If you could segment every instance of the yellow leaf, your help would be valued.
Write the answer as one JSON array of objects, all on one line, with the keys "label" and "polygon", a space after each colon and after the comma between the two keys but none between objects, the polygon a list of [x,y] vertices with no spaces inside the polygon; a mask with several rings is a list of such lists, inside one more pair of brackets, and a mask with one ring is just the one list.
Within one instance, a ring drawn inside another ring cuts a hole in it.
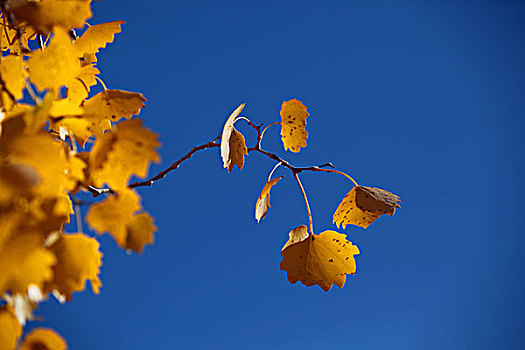
[{"label": "yellow leaf", "polygon": [[270,191],[273,186],[284,176],[280,176],[269,181],[267,181],[260,195],[257,200],[255,208],[255,217],[258,222],[266,216],[268,208],[270,208]]},{"label": "yellow leaf", "polygon": [[97,81],[94,75],[100,74],[100,71],[95,67],[91,65],[87,65],[81,67],[80,71],[76,78],[68,83],[67,97],[73,104],[80,105],[82,102],[88,95],[90,91],[90,87],[96,85]]},{"label": "yellow leaf", "polygon": [[130,119],[133,115],[137,115],[144,106],[145,99],[142,94],[119,90],[105,90],[85,101],[83,105],[84,109],[84,114],[88,117],[98,119],[107,119],[115,122],[122,118]]},{"label": "yellow leaf", "polygon": [[42,0],[38,1],[24,0],[10,1],[10,12],[14,13],[19,22],[25,21],[40,33],[47,35],[55,27],[59,27],[65,30],[82,27],[87,20],[92,16],[90,5],[91,0]]},{"label": "yellow leaf", "polygon": [[17,340],[22,334],[22,327],[19,323],[14,315],[10,310],[10,308],[4,306],[0,308],[0,349],[5,350],[15,350],[17,345]]},{"label": "yellow leaf", "polygon": [[[51,43],[46,49],[35,52],[31,58],[27,62],[30,73],[30,79],[36,86],[39,90],[52,89],[58,91],[59,87],[70,84],[80,72],[80,64],[78,58],[66,30],[57,28],[54,31],[54,36]],[[66,1],[58,1],[61,3],[69,3]]]},{"label": "yellow leaf", "polygon": [[157,230],[153,222],[153,218],[149,214],[145,213],[141,213],[134,216],[131,221],[127,226],[127,237],[126,248],[134,251],[138,253],[142,252],[144,245],[149,244],[153,244],[153,233]]},{"label": "yellow leaf", "polygon": [[20,350],[63,350],[68,349],[65,340],[52,329],[41,328],[37,328],[32,330],[29,334],[27,334],[22,344],[21,345]]},{"label": "yellow leaf", "polygon": [[25,65],[22,56],[9,55],[1,59],[0,73],[2,80],[5,84],[5,88],[13,95],[16,100],[23,98],[23,91],[25,88],[25,79],[27,74],[24,68]]},{"label": "yellow leaf", "polygon": [[21,46],[27,49],[28,47],[28,39],[35,38],[35,33],[33,29],[24,25],[18,25],[17,28],[19,28],[22,34],[21,36],[16,35],[18,30],[12,29],[5,17],[0,15],[1,20],[0,27],[0,51],[8,51],[9,49],[11,55],[21,55]]},{"label": "yellow leaf", "polygon": [[52,122],[51,123],[51,127],[55,130],[59,130],[61,127],[67,130],[68,135],[72,134],[76,141],[84,148],[87,141],[91,136],[99,137],[107,130],[111,129],[111,124],[109,120],[92,120],[81,117],[65,117]]},{"label": "yellow leaf", "polygon": [[301,101],[294,99],[288,101],[284,101],[280,112],[281,118],[281,135],[285,150],[289,149],[293,152],[299,152],[301,147],[306,147],[306,141],[308,137],[308,133],[305,129],[306,125],[306,119],[310,114],[306,111],[307,107],[303,105]]},{"label": "yellow leaf", "polygon": [[378,188],[359,186],[355,186],[343,199],[336,210],[333,217],[333,221],[339,228],[340,224],[344,228],[349,224],[355,225],[366,228],[381,215],[386,214],[393,216],[396,208],[400,208],[399,201],[399,197],[387,191]]},{"label": "yellow leaf", "polygon": [[14,237],[5,243],[0,253],[0,284],[0,296],[7,292],[25,294],[28,290],[28,286],[32,283],[43,289],[44,282],[50,281],[53,276],[52,267],[56,262],[55,256],[43,246],[43,239],[41,235],[36,233],[24,233],[18,232]]},{"label": "yellow leaf", "polygon": [[94,294],[99,294],[99,289],[102,284],[99,278],[100,270],[102,263],[102,255],[99,251],[99,244],[97,240],[80,233],[64,235],[54,244],[49,249],[54,252],[57,259],[57,264],[53,267],[54,274],[54,278],[47,289],[50,290],[57,289],[61,294],[65,295],[67,300],[71,300],[73,292],[84,291],[86,280],[90,281]]},{"label": "yellow leaf", "polygon": [[55,118],[69,116],[79,116],[83,114],[83,109],[76,103],[66,98],[64,99],[54,100],[51,107],[49,112],[50,116]]},{"label": "yellow leaf", "polygon": [[22,197],[29,198],[34,194],[34,187],[37,186],[40,181],[40,176],[32,167],[22,164],[11,163],[7,161],[0,164],[0,188],[3,188],[0,192],[0,207],[4,206],[13,201]]},{"label": "yellow leaf", "polygon": [[75,48],[81,56],[88,54],[96,54],[101,48],[105,48],[107,44],[113,42],[115,33],[121,33],[121,25],[125,23],[125,21],[119,20],[103,23],[88,27],[81,37],[75,41]]},{"label": "yellow leaf", "polygon": [[142,126],[142,122],[139,118],[119,123],[116,127],[116,131],[108,131],[103,135],[104,137],[98,139],[91,152],[90,169],[93,181],[96,187],[101,187],[105,182],[112,188],[116,190],[126,188],[128,181],[132,175],[143,178],[147,175],[148,168],[151,161],[155,162],[159,162],[159,157],[155,150],[160,144],[157,140],[157,135],[146,128]]},{"label": "yellow leaf", "polygon": [[302,225],[290,232],[290,238],[281,253],[283,259],[280,266],[281,270],[287,271],[288,278],[289,282],[293,284],[300,280],[306,286],[318,285],[325,291],[329,291],[334,283],[342,288],[345,283],[347,274],[355,274],[356,268],[354,255],[360,254],[358,248],[350,242],[346,240],[346,235],[341,234],[334,231],[325,231],[318,235],[314,234],[308,235],[306,226]]},{"label": "yellow leaf", "polygon": [[230,173],[233,168],[236,164],[240,170],[243,168],[244,162],[244,155],[248,154],[243,135],[233,127],[237,117],[243,109],[246,103],[242,103],[229,117],[224,126],[221,139],[221,155],[224,168],[227,168]]}]

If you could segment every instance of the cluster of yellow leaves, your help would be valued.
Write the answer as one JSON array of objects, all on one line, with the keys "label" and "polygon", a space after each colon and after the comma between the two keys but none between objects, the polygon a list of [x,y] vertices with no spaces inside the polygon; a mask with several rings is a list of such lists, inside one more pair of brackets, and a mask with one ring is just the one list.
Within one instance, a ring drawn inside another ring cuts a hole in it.
[{"label": "cluster of yellow leaves", "polygon": [[[97,233],[108,232],[121,247],[138,252],[147,244],[151,244],[156,227],[151,216],[142,210],[139,196],[127,187],[132,177],[145,178],[150,162],[159,162],[157,135],[144,127],[141,121],[133,118],[144,106],[145,98],[139,93],[104,88],[97,94],[92,94],[91,89],[98,81],[97,55],[121,30],[122,20],[89,26],[78,39],[72,34],[71,29],[83,27],[91,15],[90,0],[6,0],[3,4],[0,20],[0,230],[0,298],[7,302],[0,310],[0,349],[14,349],[22,333],[23,326],[39,303],[52,294],[63,300],[71,300],[74,292],[83,291],[88,280],[94,293],[98,293],[101,286],[100,273],[102,258],[97,239],[81,232],[68,234],[64,229],[74,211],[72,196],[78,192],[106,186],[110,187],[109,195],[91,207],[86,220]],[[37,329],[25,336],[20,349],[66,349],[65,341],[52,330]],[[41,48],[31,50],[41,35]],[[79,153],[77,147],[86,149]],[[33,103],[27,104],[31,96]]]}]

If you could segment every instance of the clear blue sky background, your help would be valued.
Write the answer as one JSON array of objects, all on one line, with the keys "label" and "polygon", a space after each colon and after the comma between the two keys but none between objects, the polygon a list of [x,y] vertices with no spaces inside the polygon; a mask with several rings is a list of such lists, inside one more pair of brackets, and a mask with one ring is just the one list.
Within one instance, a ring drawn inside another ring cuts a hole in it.
[{"label": "clear blue sky background", "polygon": [[[525,304],[523,212],[525,57],[525,7],[522,1],[118,1],[94,2],[92,24],[120,18],[128,22],[114,43],[98,56],[103,79],[108,87],[142,92],[149,100],[141,116],[149,128],[161,133],[163,165],[152,168],[157,172],[195,145],[211,140],[220,132],[226,118],[239,103],[248,102],[243,113],[256,122],[275,122],[283,99],[299,98],[308,106],[308,147],[298,154],[283,151],[277,127],[267,133],[264,145],[297,165],[313,165],[330,161],[365,185],[382,187],[402,196],[403,206],[394,217],[382,217],[366,230],[349,226],[344,232],[360,249],[357,274],[348,278],[346,286],[324,293],[320,288],[289,284],[283,271],[279,271],[280,251],[290,229],[308,222],[300,193],[289,175],[272,191],[272,208],[261,225],[253,219],[255,201],[274,162],[256,154],[250,155],[242,172],[223,170],[218,149],[202,152],[150,189],[140,190],[147,210],[154,216],[159,229],[154,246],[147,248],[142,256],[125,254],[107,235],[101,238],[104,257],[102,294],[95,296],[90,292],[75,294],[72,302],[62,306],[53,301],[43,304],[38,313],[64,336],[72,349],[512,349],[525,348]],[[315,231],[334,229],[332,215],[342,197],[350,190],[350,182],[334,174],[303,174],[303,179],[313,210]],[[250,145],[254,140],[251,130],[241,126]]]}]

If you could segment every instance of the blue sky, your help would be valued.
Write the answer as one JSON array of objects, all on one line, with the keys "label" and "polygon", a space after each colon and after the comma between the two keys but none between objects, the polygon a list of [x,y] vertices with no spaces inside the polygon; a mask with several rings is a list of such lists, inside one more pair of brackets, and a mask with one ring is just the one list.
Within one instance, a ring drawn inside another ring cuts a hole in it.
[{"label": "blue sky", "polygon": [[[161,134],[163,165],[154,166],[151,173],[160,170],[198,144],[209,141],[219,134],[228,115],[241,102],[248,103],[242,113],[257,123],[276,122],[282,101],[297,97],[308,106],[308,147],[298,154],[283,151],[278,128],[269,129],[263,145],[296,165],[314,165],[330,161],[364,185],[382,187],[399,195],[404,202],[394,217],[382,217],[366,230],[349,226],[342,232],[361,249],[356,275],[348,278],[346,286],[324,293],[320,288],[289,284],[283,271],[279,271],[280,251],[291,228],[308,223],[302,198],[290,174],[280,169],[277,175],[288,175],[272,191],[272,208],[260,225],[253,218],[254,204],[274,163],[258,154],[248,155],[243,172],[223,170],[218,148],[200,153],[150,189],[140,189],[145,208],[155,217],[159,229],[154,246],[147,247],[143,255],[126,255],[107,235],[101,238],[104,261],[102,294],[78,293],[63,307],[53,300],[43,304],[37,313],[68,340],[71,349],[445,349],[515,349],[525,347],[524,298],[523,177],[525,69],[525,5],[518,1],[172,1],[153,2],[115,0],[94,3],[92,24],[121,18],[127,22],[117,40],[99,55],[99,66],[106,86],[141,92],[149,99],[141,116],[147,126]],[[303,174],[302,178],[313,210],[315,232],[334,229],[331,215],[352,184],[335,174]],[[254,142],[252,131],[238,123],[249,144]]]}]

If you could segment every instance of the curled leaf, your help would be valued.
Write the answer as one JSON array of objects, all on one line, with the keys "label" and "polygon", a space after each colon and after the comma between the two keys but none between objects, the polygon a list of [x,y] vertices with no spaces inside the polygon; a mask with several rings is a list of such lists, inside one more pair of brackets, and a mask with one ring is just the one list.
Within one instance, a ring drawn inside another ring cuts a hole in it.
[{"label": "curled leaf", "polygon": [[308,133],[305,129],[306,125],[306,119],[310,114],[306,111],[307,107],[303,105],[301,101],[294,99],[288,101],[284,101],[280,112],[281,118],[281,136],[285,150],[289,149],[293,152],[299,152],[301,147],[306,147],[306,141],[308,137]]},{"label": "curled leaf", "polygon": [[400,208],[399,204],[400,200],[398,196],[387,191],[378,188],[359,186],[355,186],[343,199],[336,210],[333,217],[333,221],[338,226],[346,227],[346,225],[351,224],[366,228],[381,215],[386,214],[393,216],[396,208]]},{"label": "curled leaf", "polygon": [[257,200],[255,208],[255,217],[258,222],[266,216],[268,208],[270,208],[270,191],[273,186],[284,176],[280,176],[269,181],[267,181],[260,195]]},{"label": "curled leaf", "polygon": [[244,155],[248,154],[247,148],[245,144],[245,140],[243,135],[235,129],[233,125],[237,117],[246,105],[243,102],[229,117],[224,126],[221,139],[221,156],[223,161],[223,165],[230,173],[236,164],[241,171],[244,164]]},{"label": "curled leaf", "polygon": [[20,350],[65,350],[67,347],[65,340],[52,329],[42,328],[36,328],[26,335],[25,339],[21,345]]},{"label": "curled leaf", "polygon": [[287,271],[288,281],[293,284],[300,280],[306,286],[318,285],[325,291],[329,291],[334,283],[342,288],[345,283],[347,274],[355,274],[356,266],[354,255],[359,254],[359,249],[350,242],[346,240],[346,235],[341,234],[334,231],[325,231],[318,235],[314,234],[307,235],[306,226],[302,225],[290,232],[290,238],[283,248],[281,254],[283,258],[280,266],[281,270]]}]

